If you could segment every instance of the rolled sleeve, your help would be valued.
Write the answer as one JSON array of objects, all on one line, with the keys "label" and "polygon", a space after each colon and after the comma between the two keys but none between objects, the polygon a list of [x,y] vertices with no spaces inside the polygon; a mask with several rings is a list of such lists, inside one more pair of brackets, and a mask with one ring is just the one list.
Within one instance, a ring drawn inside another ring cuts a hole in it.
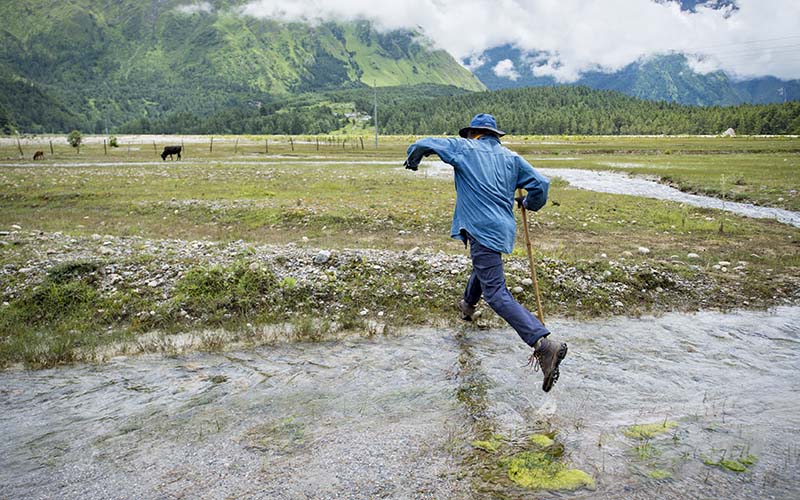
[{"label": "rolled sleeve", "polygon": [[549,187],[550,183],[549,179],[536,171],[527,161],[518,156],[519,165],[517,183],[517,188],[525,189],[527,192],[524,202],[526,208],[533,211],[537,211],[545,205],[548,198]]}]

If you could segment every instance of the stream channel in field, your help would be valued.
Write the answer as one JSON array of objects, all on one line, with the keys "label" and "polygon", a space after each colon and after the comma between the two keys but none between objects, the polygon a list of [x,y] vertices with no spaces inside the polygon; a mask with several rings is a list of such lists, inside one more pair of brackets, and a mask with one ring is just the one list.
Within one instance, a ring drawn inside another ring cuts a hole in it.
[{"label": "stream channel in field", "polygon": [[[800,227],[800,213],[779,208],[758,206],[753,204],[725,201],[718,198],[686,193],[648,178],[635,176],[621,172],[563,168],[536,168],[537,171],[548,177],[559,177],[576,188],[605,193],[638,196],[663,200],[673,201],[703,208],[710,208],[722,210],[752,218],[770,218],[795,227]],[[452,167],[440,161],[433,161],[424,163],[424,168],[430,176],[452,177]]]},{"label": "stream channel in field", "polygon": [[[562,365],[562,377],[550,394],[540,392],[541,375],[523,367],[529,351],[511,329],[408,329],[392,335],[310,344],[288,344],[231,352],[121,358],[99,365],[79,365],[35,371],[13,369],[0,373],[0,498],[483,498],[798,498],[800,479],[800,307],[780,307],[768,312],[699,313],[581,322],[559,319],[548,323],[555,336],[569,342],[570,353]],[[563,463],[590,474],[597,488],[555,493],[527,490],[512,484],[496,457],[525,446],[527,436],[548,431],[563,447]],[[485,429],[506,437],[495,455],[471,446]],[[668,432],[643,440],[626,434],[632,425],[670,423]],[[745,472],[735,472],[709,463],[747,457]]]}]

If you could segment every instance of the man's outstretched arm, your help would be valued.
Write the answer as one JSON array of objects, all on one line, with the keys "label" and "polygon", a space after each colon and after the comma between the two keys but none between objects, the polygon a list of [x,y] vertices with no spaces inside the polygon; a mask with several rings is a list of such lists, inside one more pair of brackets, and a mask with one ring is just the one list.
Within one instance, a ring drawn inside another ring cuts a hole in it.
[{"label": "man's outstretched arm", "polygon": [[459,144],[457,139],[429,138],[425,138],[417,141],[409,146],[407,152],[407,157],[403,165],[408,169],[416,171],[422,158],[432,154],[436,154],[445,162],[454,166],[454,163]]}]

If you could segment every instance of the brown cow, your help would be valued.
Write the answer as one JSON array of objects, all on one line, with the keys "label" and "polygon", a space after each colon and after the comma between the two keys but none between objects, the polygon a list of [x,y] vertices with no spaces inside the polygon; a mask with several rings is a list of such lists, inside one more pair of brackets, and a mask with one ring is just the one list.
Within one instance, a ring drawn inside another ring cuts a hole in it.
[{"label": "brown cow", "polygon": [[33,157],[33,160],[43,160],[44,158],[44,152],[42,151],[36,151]]}]

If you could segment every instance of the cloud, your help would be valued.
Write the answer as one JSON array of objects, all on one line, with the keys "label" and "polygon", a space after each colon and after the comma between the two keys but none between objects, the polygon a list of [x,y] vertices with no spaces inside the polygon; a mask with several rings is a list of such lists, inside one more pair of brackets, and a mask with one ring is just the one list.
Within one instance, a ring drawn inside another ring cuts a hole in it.
[{"label": "cloud", "polygon": [[178,12],[186,14],[205,13],[209,13],[214,11],[213,6],[208,2],[198,2],[200,3],[187,4],[181,5],[175,8]]},{"label": "cloud", "polygon": [[495,65],[492,70],[495,75],[502,78],[506,78],[515,81],[521,76],[515,69],[512,61],[508,59],[504,59]]},{"label": "cloud", "polygon": [[422,31],[436,45],[473,68],[481,62],[480,54],[493,47],[509,44],[532,55],[530,71],[541,76],[550,75],[561,81],[572,81],[588,70],[614,71],[643,58],[658,54],[679,52],[689,55],[694,67],[707,72],[721,69],[735,76],[747,77],[770,75],[789,79],[800,78],[800,34],[797,29],[800,16],[800,2],[796,0],[748,0],[699,2],[692,11],[682,10],[678,1],[618,0],[412,0],[384,3],[378,8],[373,0],[308,0],[290,3],[283,0],[255,0],[241,8],[242,13],[251,16],[289,21],[308,22],[371,20],[378,30],[409,29]]}]

